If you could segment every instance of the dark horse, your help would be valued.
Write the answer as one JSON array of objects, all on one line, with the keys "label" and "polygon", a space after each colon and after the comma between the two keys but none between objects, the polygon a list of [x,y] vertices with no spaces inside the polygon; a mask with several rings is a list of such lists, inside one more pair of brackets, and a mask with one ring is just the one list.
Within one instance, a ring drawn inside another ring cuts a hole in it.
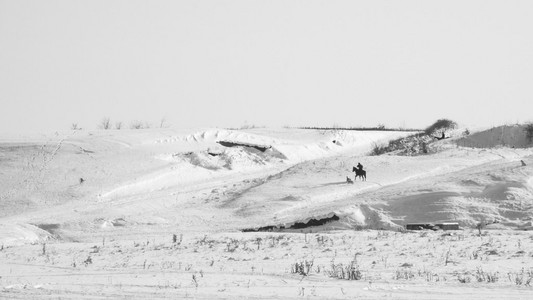
[{"label": "dark horse", "polygon": [[366,181],[366,171],[361,169],[362,170],[355,168],[357,167],[353,167],[352,173],[353,172],[355,172],[355,176],[354,181],[358,178],[356,177],[360,177],[362,181]]}]

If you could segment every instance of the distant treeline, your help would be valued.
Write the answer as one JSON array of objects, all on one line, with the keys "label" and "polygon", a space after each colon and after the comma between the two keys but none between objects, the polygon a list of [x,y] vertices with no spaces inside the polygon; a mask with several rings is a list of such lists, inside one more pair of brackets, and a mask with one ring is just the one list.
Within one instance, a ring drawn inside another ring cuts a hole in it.
[{"label": "distant treeline", "polygon": [[403,132],[424,131],[423,129],[403,128],[389,128],[381,126],[377,126],[379,127],[295,127],[298,129],[320,130],[342,130],[363,131],[394,131]]}]

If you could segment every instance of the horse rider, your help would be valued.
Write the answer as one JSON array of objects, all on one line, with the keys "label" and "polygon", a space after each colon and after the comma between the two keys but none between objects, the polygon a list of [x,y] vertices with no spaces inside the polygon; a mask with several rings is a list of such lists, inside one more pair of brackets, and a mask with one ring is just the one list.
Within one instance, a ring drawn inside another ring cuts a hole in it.
[{"label": "horse rider", "polygon": [[358,162],[357,167],[361,172],[363,169],[363,165],[362,164]]}]

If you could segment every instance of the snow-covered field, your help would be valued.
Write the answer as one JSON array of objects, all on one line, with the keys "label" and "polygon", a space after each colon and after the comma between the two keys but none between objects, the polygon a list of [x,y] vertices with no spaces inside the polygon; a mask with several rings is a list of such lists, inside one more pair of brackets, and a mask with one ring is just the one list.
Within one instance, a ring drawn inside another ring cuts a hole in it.
[{"label": "snow-covered field", "polygon": [[[389,299],[531,299],[533,295],[533,239],[528,229],[533,229],[533,148],[525,148],[522,140],[507,139],[508,147],[467,148],[504,132],[473,134],[471,142],[453,138],[431,143],[432,154],[416,156],[367,156],[373,145],[412,134],[408,132],[280,129],[263,128],[235,130],[209,128],[188,130],[162,129],[139,130],[77,131],[45,135],[0,137],[0,298],[17,299],[39,298],[126,299],[189,298],[193,299],[238,298]],[[459,221],[462,231],[402,231],[406,223]],[[353,178],[352,168],[359,162],[365,166],[368,180],[347,184],[346,177]],[[324,225],[310,227],[304,225],[312,219]],[[254,231],[264,227],[274,229],[269,232]],[[478,223],[486,224],[479,235]]]}]

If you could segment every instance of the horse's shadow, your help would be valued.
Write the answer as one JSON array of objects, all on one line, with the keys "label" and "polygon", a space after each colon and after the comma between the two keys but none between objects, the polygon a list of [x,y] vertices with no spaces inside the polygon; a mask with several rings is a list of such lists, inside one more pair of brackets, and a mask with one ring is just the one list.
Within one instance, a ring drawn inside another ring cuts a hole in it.
[{"label": "horse's shadow", "polygon": [[318,187],[334,186],[335,185],[344,185],[348,183],[345,181],[339,181],[341,182],[336,182],[326,183],[318,185]]}]

